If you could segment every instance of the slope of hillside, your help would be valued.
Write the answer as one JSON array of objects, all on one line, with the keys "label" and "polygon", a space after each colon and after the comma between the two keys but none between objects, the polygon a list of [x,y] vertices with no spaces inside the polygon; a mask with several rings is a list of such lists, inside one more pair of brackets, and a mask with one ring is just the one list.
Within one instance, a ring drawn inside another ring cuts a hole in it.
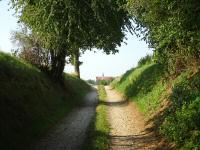
[{"label": "slope of hillside", "polygon": [[183,73],[176,77],[168,77],[165,73],[162,66],[158,64],[152,63],[148,63],[146,64],[130,70],[125,73],[120,80],[116,80],[112,82],[112,86],[116,88],[119,91],[123,93],[126,98],[136,102],[140,109],[149,120],[149,122],[153,121],[154,127],[159,133],[163,135],[169,140],[173,142],[182,149],[200,149],[200,84],[200,72],[193,73],[189,71]]},{"label": "slope of hillside", "polygon": [[14,150],[17,149],[29,149],[30,144],[32,143],[42,135],[44,135],[48,129],[54,125],[61,119],[75,106],[81,103],[84,95],[90,90],[90,86],[83,81],[75,77],[65,74],[65,88],[51,81],[46,75],[36,68],[26,63],[8,55],[0,52],[0,119],[0,149]]},{"label": "slope of hillside", "polygon": [[165,96],[161,94],[166,90],[166,83],[162,82],[162,77],[164,76],[164,72],[159,64],[150,63],[150,64],[143,65],[142,67],[135,68],[128,71],[124,74],[120,80],[121,81],[114,81],[112,84],[118,91],[123,92],[125,96],[129,99],[132,99],[138,103],[140,108],[141,109],[143,113],[149,112],[150,110],[154,110],[159,106],[159,102],[158,100],[163,96]]}]

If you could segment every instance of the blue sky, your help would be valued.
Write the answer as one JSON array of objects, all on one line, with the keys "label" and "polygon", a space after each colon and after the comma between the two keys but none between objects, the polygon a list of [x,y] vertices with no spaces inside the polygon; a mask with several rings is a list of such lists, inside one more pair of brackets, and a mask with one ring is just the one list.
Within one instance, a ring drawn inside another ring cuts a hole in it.
[{"label": "blue sky", "polygon": [[[103,74],[106,76],[119,76],[124,73],[129,69],[136,66],[139,59],[147,54],[153,53],[151,52],[153,51],[149,49],[147,44],[143,41],[140,41],[135,35],[127,34],[127,36],[128,40],[126,41],[127,45],[126,44],[122,44],[122,46],[118,48],[120,52],[113,55],[107,55],[101,52],[102,51],[97,51],[96,53],[92,52],[89,51],[82,55],[83,56],[79,59],[84,62],[83,63],[80,68],[81,72],[81,78],[86,79],[95,79],[96,76],[100,76]],[[8,4],[8,0],[2,0],[4,1],[0,1],[0,50],[4,51],[5,52],[10,52],[10,51],[13,47],[13,46],[10,40],[11,32],[12,31],[17,30],[18,27],[17,22],[17,18],[14,17],[14,11],[12,10],[8,11],[9,7]],[[69,72],[69,73],[73,72],[73,67],[69,65],[66,65],[65,70],[65,72]]]}]

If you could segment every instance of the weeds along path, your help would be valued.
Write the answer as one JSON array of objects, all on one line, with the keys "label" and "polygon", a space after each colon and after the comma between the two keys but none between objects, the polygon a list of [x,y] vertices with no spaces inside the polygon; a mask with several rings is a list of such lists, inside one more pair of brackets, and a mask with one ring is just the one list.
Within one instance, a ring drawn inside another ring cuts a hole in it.
[{"label": "weeds along path", "polygon": [[88,93],[85,99],[85,104],[75,109],[54,128],[53,128],[47,136],[41,139],[41,141],[36,145],[34,149],[37,150],[77,150],[81,149],[81,147],[86,137],[86,132],[89,124],[92,118],[95,114],[95,108],[97,104],[98,100],[97,94],[96,90],[91,91],[93,92]]},{"label": "weeds along path", "polygon": [[150,150],[161,149],[165,149],[165,148],[159,145],[159,141],[154,134],[150,133],[145,130],[145,124],[144,119],[139,112],[136,106],[132,103],[124,100],[122,96],[110,87],[106,86],[107,98],[107,102],[104,104],[108,106],[108,118],[110,122],[111,127],[110,136],[110,149],[115,150]]}]

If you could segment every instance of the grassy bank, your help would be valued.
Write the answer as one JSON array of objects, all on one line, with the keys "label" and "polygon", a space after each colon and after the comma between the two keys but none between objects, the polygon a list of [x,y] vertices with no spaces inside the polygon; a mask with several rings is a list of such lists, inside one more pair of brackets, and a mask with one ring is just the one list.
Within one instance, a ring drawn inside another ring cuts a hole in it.
[{"label": "grassy bank", "polygon": [[99,97],[99,103],[96,109],[96,115],[90,126],[89,132],[88,141],[87,145],[85,147],[86,149],[91,150],[106,150],[108,149],[109,139],[108,135],[109,135],[110,126],[107,117],[107,107],[101,102],[104,102],[106,98],[106,93],[105,89],[103,85],[99,85],[98,87]]},{"label": "grassy bank", "polygon": [[151,112],[155,111],[158,108],[160,103],[160,99],[165,99],[163,98],[167,95],[166,94],[165,92],[167,87],[165,82],[163,82],[163,80],[164,72],[162,68],[163,67],[158,64],[153,63],[149,63],[140,67],[132,69],[126,72],[119,81],[114,81],[112,84],[117,90],[123,93],[127,98],[128,99],[134,100],[138,105],[139,106],[141,111],[145,114],[150,115],[150,111]]},{"label": "grassy bank", "polygon": [[30,149],[30,145],[36,141],[39,137],[43,135],[53,126],[60,120],[76,105],[80,104],[86,92],[90,91],[90,87],[83,81],[75,77],[65,74],[65,89],[59,85],[51,81],[49,77],[36,68],[26,63],[8,55],[0,52],[0,119],[0,149],[12,150],[25,149]]},{"label": "grassy bank", "polygon": [[193,73],[189,71],[184,72],[176,77],[167,76],[164,71],[162,66],[158,64],[151,62],[132,69],[128,71],[122,76],[120,80],[116,80],[112,82],[112,86],[125,95],[129,99],[136,102],[140,109],[146,116],[147,118],[151,117],[158,132],[164,136],[170,141],[174,142],[180,149],[200,149],[200,85],[200,72]]}]

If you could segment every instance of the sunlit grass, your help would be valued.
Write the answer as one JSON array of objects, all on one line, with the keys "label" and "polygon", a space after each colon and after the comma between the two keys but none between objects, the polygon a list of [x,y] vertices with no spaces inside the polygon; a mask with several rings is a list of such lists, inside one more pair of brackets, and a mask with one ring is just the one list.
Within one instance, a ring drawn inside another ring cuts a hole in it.
[{"label": "sunlit grass", "polygon": [[99,104],[96,109],[96,116],[94,120],[92,121],[89,132],[89,140],[87,148],[89,150],[106,150],[110,147],[108,147],[109,143],[109,135],[110,125],[108,121],[107,114],[107,107],[103,104],[100,102],[104,102],[106,99],[106,93],[105,89],[103,85],[101,85],[98,87],[99,95]]},{"label": "sunlit grass", "polygon": [[200,73],[196,72],[195,74],[188,70],[182,73],[176,77],[172,77],[167,73],[167,77],[161,65],[153,63],[149,63],[138,67],[128,71],[124,74],[120,80],[113,81],[112,86],[122,93],[130,100],[136,102],[141,111],[147,118],[151,116],[150,120],[153,121],[154,126],[154,130],[161,134],[170,141],[176,143],[176,146],[182,149],[196,149],[194,150],[200,149],[200,128],[199,123],[200,117],[200,89]]},{"label": "sunlit grass", "polygon": [[133,69],[128,71],[122,76],[121,80],[117,82],[115,80],[112,84],[117,90],[121,92],[130,100],[135,101],[138,105],[141,111],[146,115],[151,114],[148,112],[154,112],[160,105],[160,101],[161,97],[166,96],[162,94],[164,93],[162,92],[166,91],[166,83],[162,82],[162,79],[164,75],[164,70],[163,72],[162,66],[159,65],[154,63],[149,63],[142,66]]}]

